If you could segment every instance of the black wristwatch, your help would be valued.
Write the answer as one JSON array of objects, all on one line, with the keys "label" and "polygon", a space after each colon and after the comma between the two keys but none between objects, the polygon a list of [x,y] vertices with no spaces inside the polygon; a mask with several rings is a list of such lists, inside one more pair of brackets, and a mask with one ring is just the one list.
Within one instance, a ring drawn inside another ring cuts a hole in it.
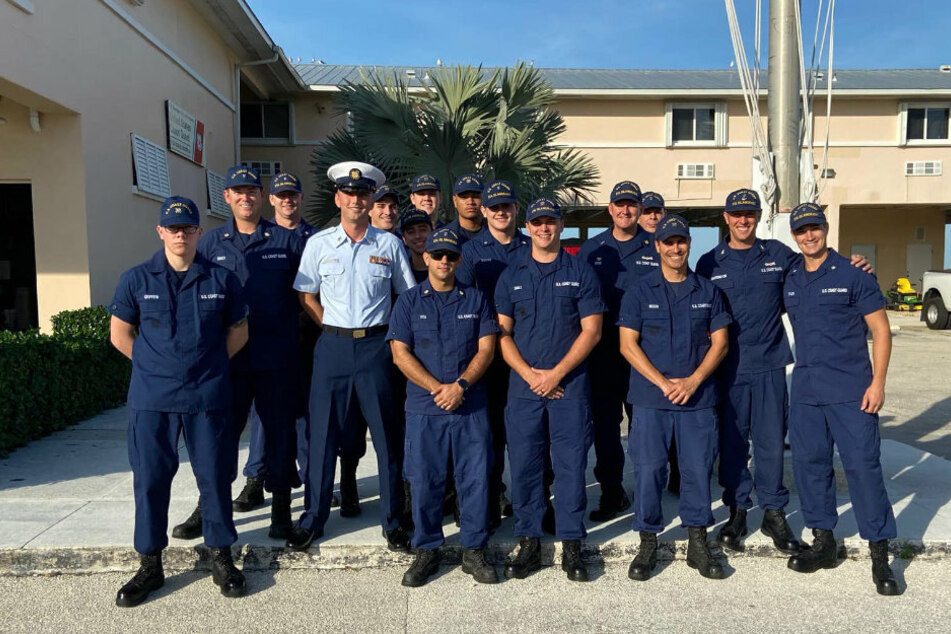
[{"label": "black wristwatch", "polygon": [[457,378],[456,382],[463,390],[465,392],[469,389],[470,385],[469,384],[466,380],[462,378]]}]

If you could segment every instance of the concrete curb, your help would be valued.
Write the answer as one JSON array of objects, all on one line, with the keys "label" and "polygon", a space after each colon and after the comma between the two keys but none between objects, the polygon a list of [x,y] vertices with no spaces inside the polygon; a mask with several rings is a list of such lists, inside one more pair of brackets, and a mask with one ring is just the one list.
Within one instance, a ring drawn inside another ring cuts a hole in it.
[{"label": "concrete curb", "polygon": [[[243,545],[233,549],[239,564],[246,571],[262,571],[284,569],[314,569],[319,570],[406,567],[412,560],[411,555],[389,551],[385,546],[316,546],[305,552],[296,552],[282,547]],[[0,549],[0,576],[16,576],[134,572],[138,567],[138,557],[132,548],[94,548]],[[204,546],[170,547],[163,552],[163,564],[167,571],[211,571],[210,551]],[[951,542],[923,541],[916,539],[897,539],[890,542],[890,551],[896,558],[933,560],[951,557]],[[586,544],[583,553],[585,562],[592,565],[629,562],[637,552],[637,542],[628,543]],[[726,558],[746,557],[787,558],[768,543],[747,543],[744,552],[727,552]],[[857,538],[839,540],[840,558],[869,559],[867,542]],[[659,542],[659,561],[685,559],[687,540]],[[486,551],[486,560],[500,566],[515,547],[515,542],[491,544]],[[543,565],[551,565],[560,560],[561,542],[544,541],[542,547]],[[443,563],[460,563],[462,550],[457,544],[442,547]],[[715,555],[723,555],[719,547],[714,546]]]}]

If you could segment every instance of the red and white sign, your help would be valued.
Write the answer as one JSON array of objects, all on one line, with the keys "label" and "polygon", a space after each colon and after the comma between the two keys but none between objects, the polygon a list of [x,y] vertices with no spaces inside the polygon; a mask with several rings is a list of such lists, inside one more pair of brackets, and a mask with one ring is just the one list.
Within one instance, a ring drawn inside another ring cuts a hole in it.
[{"label": "red and white sign", "polygon": [[180,107],[170,101],[166,101],[167,129],[167,145],[169,150],[203,167],[205,163],[204,150],[204,123],[199,120]]}]

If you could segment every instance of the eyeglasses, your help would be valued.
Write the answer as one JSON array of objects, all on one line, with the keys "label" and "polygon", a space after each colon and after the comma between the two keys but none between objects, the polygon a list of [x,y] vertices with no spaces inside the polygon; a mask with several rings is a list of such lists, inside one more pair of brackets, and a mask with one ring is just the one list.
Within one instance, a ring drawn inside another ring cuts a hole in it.
[{"label": "eyeglasses", "polygon": [[193,235],[198,231],[199,227],[195,225],[175,225],[163,227],[164,231],[170,234],[174,235],[179,233],[183,233],[187,235]]},{"label": "eyeglasses", "polygon": [[460,254],[458,253],[446,251],[437,251],[429,254],[431,258],[437,261],[441,261],[445,258],[447,258],[449,262],[457,262],[460,258]]}]

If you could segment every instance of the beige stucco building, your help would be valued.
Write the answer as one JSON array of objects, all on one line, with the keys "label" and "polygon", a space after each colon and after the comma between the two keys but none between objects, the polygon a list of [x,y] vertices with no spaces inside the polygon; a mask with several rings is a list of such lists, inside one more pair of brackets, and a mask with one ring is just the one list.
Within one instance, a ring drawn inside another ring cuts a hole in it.
[{"label": "beige stucco building", "polygon": [[[64,3],[41,0],[0,0],[0,206],[4,227],[0,243],[0,327],[48,326],[50,316],[62,310],[107,303],[121,271],[146,258],[159,244],[154,230],[160,201],[171,192],[192,198],[210,210],[209,183],[234,163],[240,149],[237,123],[242,92],[261,98],[305,89],[298,77],[245,4],[231,0],[140,2],[136,0],[73,0]],[[181,154],[167,149],[170,130]]]},{"label": "beige stucco building", "polygon": [[[360,67],[289,63],[243,0],[78,0],[52,3],[45,0],[0,0],[0,208],[4,229],[0,237],[0,327],[48,326],[50,317],[61,310],[108,302],[120,272],[145,258],[159,245],[154,230],[159,202],[168,192],[189,197],[208,210],[207,227],[229,217],[220,199],[221,175],[239,160],[260,168],[265,179],[278,168],[296,172],[311,189],[310,155],[345,119],[334,115],[333,96],[341,82],[359,77]],[[873,258],[883,287],[909,271],[912,277],[943,264],[945,226],[951,206],[951,176],[943,173],[943,162],[951,159],[948,118],[951,101],[951,72],[937,69],[909,71],[836,71],[827,173],[819,198],[831,219],[833,243],[843,252],[858,250]],[[665,196],[668,206],[703,224],[716,223],[727,193],[750,184],[752,151],[750,123],[734,71],[621,71],[542,69],[555,90],[567,128],[561,142],[589,153],[602,172],[593,205],[572,216],[581,229],[604,225],[608,191],[617,180],[630,179]],[[431,69],[390,67],[418,86]],[[825,139],[825,112],[815,117],[816,139]]]}]

